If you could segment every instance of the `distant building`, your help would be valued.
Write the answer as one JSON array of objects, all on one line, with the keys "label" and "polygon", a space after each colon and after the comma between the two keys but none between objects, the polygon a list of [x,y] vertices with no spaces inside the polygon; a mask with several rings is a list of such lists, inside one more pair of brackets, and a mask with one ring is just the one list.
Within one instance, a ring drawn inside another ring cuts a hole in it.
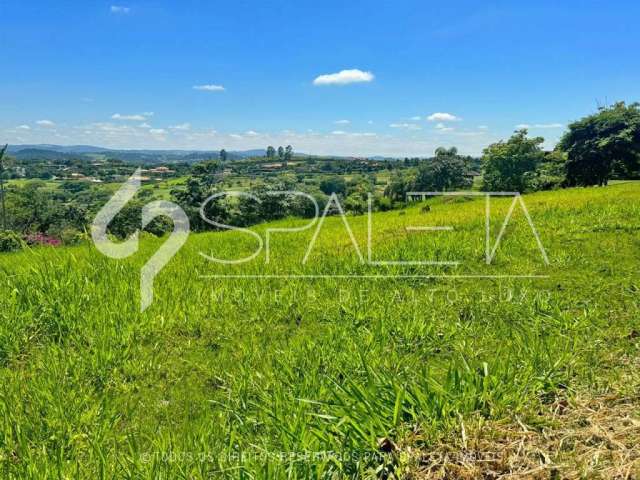
[{"label": "distant building", "polygon": [[271,163],[269,164],[263,164],[261,165],[261,169],[264,171],[271,171],[279,169],[283,167],[283,163]]},{"label": "distant building", "polygon": [[159,166],[148,170],[145,170],[149,173],[156,174],[160,174],[175,173],[175,171],[170,169],[167,167],[163,166]]}]

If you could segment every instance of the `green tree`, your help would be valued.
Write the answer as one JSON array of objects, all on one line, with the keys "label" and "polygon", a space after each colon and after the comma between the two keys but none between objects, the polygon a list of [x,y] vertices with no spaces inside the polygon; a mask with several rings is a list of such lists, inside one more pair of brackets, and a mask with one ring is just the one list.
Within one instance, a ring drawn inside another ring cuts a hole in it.
[{"label": "green tree", "polygon": [[61,217],[60,212],[63,207],[62,202],[56,200],[51,192],[46,186],[45,182],[38,180],[32,180],[22,187],[8,189],[7,204],[10,213],[11,223],[8,227],[17,231],[26,233],[41,232],[43,233],[48,231],[50,227],[55,226],[59,218]]},{"label": "green tree", "polygon": [[198,177],[201,182],[207,187],[211,187],[215,183],[217,178],[216,175],[221,171],[221,165],[218,161],[212,160],[207,161],[195,164],[192,171],[194,176]]},{"label": "green tree", "polygon": [[270,146],[267,147],[266,152],[266,156],[268,159],[272,159],[275,158],[276,151],[274,147],[270,145]]},{"label": "green tree", "polygon": [[281,161],[284,159],[284,154],[285,152],[283,147],[281,146],[279,146],[277,152],[278,152],[278,156]]},{"label": "green tree", "polygon": [[535,176],[532,180],[530,185],[532,190],[548,190],[558,188],[565,184],[566,154],[558,149],[549,152],[545,152],[544,160],[538,165],[535,172]]},{"label": "green tree", "polygon": [[421,162],[414,184],[415,191],[443,191],[469,188],[472,184],[472,180],[468,173],[468,168],[464,158],[459,156],[455,147],[448,149],[441,147],[435,150],[435,157]]},{"label": "green tree", "polygon": [[527,138],[527,129],[522,129],[515,132],[509,140],[495,143],[484,149],[482,158],[483,166],[483,189],[487,191],[512,191],[523,192],[531,189],[531,180],[535,175],[536,168],[544,159],[544,153],[541,146],[544,141],[542,137]]},{"label": "green tree", "polygon": [[225,149],[221,149],[219,153],[219,157],[222,162],[226,162],[228,158],[228,155]]},{"label": "green tree", "polygon": [[223,197],[219,196],[213,199],[209,199],[210,196],[219,192],[211,185],[203,182],[201,178],[195,177],[190,177],[186,183],[185,188],[175,189],[171,191],[171,196],[182,208],[189,218],[191,230],[200,231],[211,229],[211,225],[206,222],[200,214],[201,207],[204,206],[204,212],[207,219],[217,221],[223,224],[228,218],[228,212],[227,205]]},{"label": "green tree", "polygon": [[336,193],[342,195],[346,194],[347,186],[345,180],[341,177],[336,176],[328,178],[322,180],[319,187],[322,192],[327,195],[331,195],[332,193]]},{"label": "green tree", "polygon": [[357,193],[353,193],[346,198],[344,202],[344,207],[345,211],[356,215],[360,215],[366,212],[368,207],[367,200]]},{"label": "green tree", "polygon": [[391,179],[384,191],[384,196],[389,198],[392,201],[405,201],[407,192],[413,188],[413,180],[411,179],[400,171],[395,171],[392,175]]},{"label": "green tree", "polygon": [[287,145],[286,150],[285,148],[284,159],[285,163],[287,163],[291,161],[293,157],[293,149],[291,145]]},{"label": "green tree", "polygon": [[569,125],[569,129],[559,142],[559,147],[567,154],[566,171],[567,182],[568,186],[581,185],[606,185],[615,166],[622,171],[637,169],[640,152],[640,104],[636,103],[628,105],[623,102],[618,102],[611,106],[600,108],[598,112],[573,123]]},{"label": "green tree", "polygon": [[5,162],[4,158],[8,145],[5,145],[0,151],[0,199],[1,203],[2,223],[2,229],[6,231],[6,210],[4,190],[4,182],[3,178],[5,170]]}]

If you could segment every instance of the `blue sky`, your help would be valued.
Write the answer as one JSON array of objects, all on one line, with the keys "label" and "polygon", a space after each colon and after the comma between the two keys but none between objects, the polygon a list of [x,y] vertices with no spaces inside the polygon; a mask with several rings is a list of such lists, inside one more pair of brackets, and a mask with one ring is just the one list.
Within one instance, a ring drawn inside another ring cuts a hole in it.
[{"label": "blue sky", "polygon": [[635,1],[494,2],[478,1],[431,2],[427,1],[239,1],[233,2],[65,1],[29,2],[0,0],[0,60],[0,141],[14,143],[89,144],[121,148],[245,149],[291,143],[297,151],[322,154],[367,155],[430,155],[437,146],[456,146],[464,153],[477,154],[490,143],[507,136],[519,125],[529,125],[532,134],[545,136],[549,147],[554,145],[567,123],[595,110],[599,103],[640,100],[640,28],[640,3]]}]

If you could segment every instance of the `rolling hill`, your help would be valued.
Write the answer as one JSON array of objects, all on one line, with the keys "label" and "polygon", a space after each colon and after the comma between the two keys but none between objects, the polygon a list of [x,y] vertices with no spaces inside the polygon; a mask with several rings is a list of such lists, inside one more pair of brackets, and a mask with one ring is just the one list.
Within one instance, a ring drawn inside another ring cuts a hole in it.
[{"label": "rolling hill", "polygon": [[[70,248],[43,248],[0,256],[0,462],[5,477],[248,478],[426,478],[428,468],[442,468],[446,478],[458,478],[467,455],[502,455],[510,445],[523,445],[509,457],[497,457],[488,464],[497,475],[530,472],[573,478],[611,475],[621,457],[636,434],[638,374],[640,184],[631,182],[611,186],[538,193],[523,197],[550,263],[546,264],[521,207],[516,208],[490,266],[485,263],[485,199],[438,198],[400,210],[346,219],[363,257],[367,258],[367,234],[371,228],[371,259],[394,262],[387,265],[363,263],[341,217],[326,218],[316,238],[315,227],[295,233],[271,232],[269,264],[262,250],[254,260],[236,265],[222,265],[205,258],[242,259],[258,250],[258,238],[243,231],[194,234],[154,281],[154,303],[141,314],[139,294],[140,269],[166,239],[144,238],[140,251],[126,261],[106,258],[89,245]],[[626,414],[588,418],[605,434],[579,436],[578,413],[584,399],[603,399],[614,399],[607,411]],[[491,200],[490,243],[494,244],[512,201],[506,198]],[[252,229],[264,241],[268,230],[305,226],[306,220],[289,219]],[[551,443],[528,446],[538,433],[573,440],[571,448],[552,448]],[[454,262],[458,264],[399,265],[400,260]],[[453,230],[420,231],[410,227],[449,227]],[[597,449],[599,461],[590,463]]]}]

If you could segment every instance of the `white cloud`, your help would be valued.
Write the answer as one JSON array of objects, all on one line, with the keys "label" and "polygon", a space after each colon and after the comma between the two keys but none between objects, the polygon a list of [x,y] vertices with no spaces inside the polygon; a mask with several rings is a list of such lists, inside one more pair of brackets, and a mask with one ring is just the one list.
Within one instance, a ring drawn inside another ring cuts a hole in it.
[{"label": "white cloud", "polygon": [[421,127],[418,125],[410,123],[393,123],[389,125],[389,127],[394,128],[400,129],[415,130],[421,130]]},{"label": "white cloud", "polygon": [[183,124],[173,125],[175,126],[170,126],[169,129],[174,130],[183,131],[187,131],[191,129],[191,127],[190,123],[181,123]]},{"label": "white cloud", "polygon": [[259,133],[255,131],[251,130],[249,130],[245,132],[244,135],[253,137],[258,136],[259,136]]},{"label": "white cloud", "polygon": [[409,119],[413,121],[417,121],[421,120],[421,117],[420,116],[414,116]]},{"label": "white cloud", "polygon": [[347,70],[343,70],[337,73],[327,74],[320,75],[314,79],[313,84],[317,86],[332,85],[344,85],[354,83],[370,82],[374,80],[374,75],[368,71],[362,71],[358,69],[349,69]]},{"label": "white cloud", "polygon": [[334,121],[334,124],[339,125],[349,125],[351,122],[349,120],[343,119],[341,120]]},{"label": "white cloud", "polygon": [[427,117],[427,120],[432,121],[442,122],[451,121],[458,121],[462,119],[450,113],[438,112],[437,112],[432,114]]},{"label": "white cloud", "polygon": [[471,131],[464,131],[462,132],[455,132],[455,136],[456,135],[460,137],[480,137],[485,135],[485,132]]},{"label": "white cloud", "polygon": [[193,90],[204,91],[213,92],[220,91],[224,91],[225,89],[222,85],[210,84],[204,84],[202,85],[197,85],[193,86]]},{"label": "white cloud", "polygon": [[350,134],[354,137],[373,137],[377,136],[377,134],[372,132],[367,132],[357,133],[358,132]]},{"label": "white cloud", "polygon": [[116,14],[126,14],[130,13],[131,9],[129,7],[113,5],[110,8],[111,13]]},{"label": "white cloud", "polygon": [[561,123],[551,123],[547,124],[519,124],[514,127],[517,129],[551,129],[562,128],[565,126]]},{"label": "white cloud", "polygon": [[29,130],[31,129],[29,125],[21,125],[17,127],[17,129],[24,130]]},{"label": "white cloud", "polygon": [[46,127],[51,127],[55,126],[55,123],[49,120],[39,120],[35,122],[37,123],[35,124]]},{"label": "white cloud", "polygon": [[454,128],[452,127],[448,127],[444,124],[442,123],[438,123],[435,127],[437,131],[442,133],[445,132],[449,132],[454,130]]},{"label": "white cloud", "polygon": [[477,128],[481,130],[488,130],[489,127],[485,125],[479,125]]},{"label": "white cloud", "polygon": [[[64,143],[96,145],[118,149],[151,149],[218,150],[223,147],[229,151],[262,148],[266,145],[293,145],[296,151],[321,155],[367,156],[378,155],[398,157],[413,156],[431,156],[436,147],[456,145],[463,154],[477,155],[489,144],[500,139],[496,136],[475,127],[468,130],[462,128],[443,132],[436,128],[438,123],[442,123],[443,128],[450,128],[447,122],[433,122],[426,128],[418,122],[396,123],[401,127],[389,128],[389,122],[376,121],[384,130],[376,132],[364,128],[356,132],[336,126],[323,132],[306,130],[301,124],[296,130],[258,131],[252,136],[252,130],[239,130],[227,133],[217,132],[210,127],[197,128],[194,124],[188,131],[174,130],[165,125],[151,126],[151,122],[130,122],[109,119],[103,122],[80,124],[71,126],[60,124],[53,128],[35,127],[35,123],[30,124],[32,130],[18,130],[15,126],[12,131],[6,131],[8,143],[61,143],[63,137],[57,137],[55,132],[66,135]],[[416,124],[423,127],[420,132],[406,129]],[[167,125],[178,126],[180,122],[175,121]],[[350,125],[355,129],[355,122]]]},{"label": "white cloud", "polygon": [[374,124],[375,123],[371,120],[370,119],[367,123],[370,125]]},{"label": "white cloud", "polygon": [[115,120],[137,121],[144,121],[147,119],[145,115],[139,114],[131,114],[127,115],[126,113],[125,115],[118,113],[114,113],[111,118]]}]

